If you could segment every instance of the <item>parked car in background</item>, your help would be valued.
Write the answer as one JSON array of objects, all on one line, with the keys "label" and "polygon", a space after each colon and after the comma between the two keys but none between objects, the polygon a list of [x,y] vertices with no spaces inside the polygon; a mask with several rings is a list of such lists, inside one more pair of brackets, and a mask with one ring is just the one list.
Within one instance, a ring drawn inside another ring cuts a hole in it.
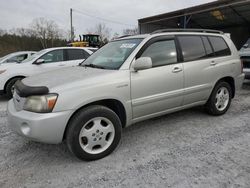
[{"label": "parked car in background", "polygon": [[5,63],[20,63],[31,56],[37,52],[34,51],[18,51],[20,52],[16,52],[12,53],[0,58],[0,64]]},{"label": "parked car in background", "polygon": [[[0,94],[7,94],[8,97],[12,97],[13,90],[13,86],[17,80],[19,80],[32,75],[36,75],[39,73],[46,72],[64,67],[67,67],[77,65],[81,62],[87,58],[94,52],[90,50],[94,48],[85,48],[63,47],[57,48],[51,48],[42,50],[31,56],[25,60],[21,63],[12,63],[8,64],[8,63],[0,65]],[[67,75],[64,76],[67,77]]]},{"label": "parked car in background", "polygon": [[245,77],[246,79],[250,79],[250,39],[247,40],[247,41],[240,50],[239,52],[243,65],[243,72],[245,73]]},{"label": "parked car in background", "polygon": [[209,113],[216,116],[224,114],[228,109],[237,89],[241,87],[244,77],[238,51],[229,37],[218,31],[196,30],[164,30],[147,35],[141,35],[122,38],[112,41],[97,51],[79,66],[52,71],[25,79],[16,83],[13,99],[8,104],[8,118],[9,126],[19,134],[33,140],[52,144],[60,143],[65,139],[69,150],[79,158],[85,160],[95,160],[107,156],[116,148],[121,138],[122,129],[134,123],[172,112],[200,105],[204,105]]}]

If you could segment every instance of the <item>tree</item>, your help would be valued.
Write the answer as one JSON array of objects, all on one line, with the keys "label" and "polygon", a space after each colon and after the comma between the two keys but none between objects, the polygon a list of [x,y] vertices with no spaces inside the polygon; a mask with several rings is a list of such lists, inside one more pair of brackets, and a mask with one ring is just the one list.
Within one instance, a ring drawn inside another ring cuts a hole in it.
[{"label": "tree", "polygon": [[116,32],[115,32],[112,38],[113,39],[117,39],[120,35]]},{"label": "tree", "polygon": [[39,38],[43,48],[47,48],[48,46],[48,42],[52,42],[51,43],[52,48],[54,45],[54,40],[60,38],[60,31],[58,26],[55,22],[51,20],[47,20],[44,18],[37,18],[35,19],[34,19],[31,25],[32,30],[33,30],[36,37]]},{"label": "tree", "polygon": [[2,36],[7,33],[7,31],[2,29],[0,29],[0,36]]},{"label": "tree", "polygon": [[136,35],[140,32],[138,32],[138,28],[136,27],[132,29],[124,29],[123,31],[123,35]]},{"label": "tree", "polygon": [[8,31],[10,32],[7,33],[14,35],[21,36],[21,37],[25,36],[27,37],[31,37],[35,36],[34,30],[33,30],[29,28],[14,28]]},{"label": "tree", "polygon": [[111,29],[107,27],[104,23],[100,23],[95,26],[95,27],[88,30],[87,31],[87,32],[95,34],[97,34],[101,37],[100,38],[102,45],[107,43],[109,41],[111,33]]}]

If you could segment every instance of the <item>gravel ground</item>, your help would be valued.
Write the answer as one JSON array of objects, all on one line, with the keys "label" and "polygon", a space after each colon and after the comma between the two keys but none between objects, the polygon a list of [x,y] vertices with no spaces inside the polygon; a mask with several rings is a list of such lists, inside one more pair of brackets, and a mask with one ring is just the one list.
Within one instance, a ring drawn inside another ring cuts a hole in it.
[{"label": "gravel ground", "polygon": [[122,141],[116,151],[106,158],[92,162],[84,162],[80,161],[70,154],[66,147],[65,143],[58,145],[49,145],[32,142],[25,139],[10,131],[6,124],[6,98],[0,98],[0,187],[96,187],[198,187],[243,187],[250,188],[250,83],[245,83],[242,89],[233,101],[230,109],[225,115],[218,117],[213,117],[208,115],[200,108],[196,108],[179,112],[139,123],[124,130]]}]

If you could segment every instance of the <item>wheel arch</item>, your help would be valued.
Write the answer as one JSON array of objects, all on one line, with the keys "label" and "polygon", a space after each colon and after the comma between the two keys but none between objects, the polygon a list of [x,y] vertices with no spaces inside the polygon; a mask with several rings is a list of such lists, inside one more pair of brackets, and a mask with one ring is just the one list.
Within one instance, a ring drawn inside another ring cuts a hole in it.
[{"label": "wheel arch", "polygon": [[17,75],[19,76],[14,76],[8,79],[6,82],[4,86],[4,93],[6,93],[6,88],[9,82],[13,79],[17,78],[21,78],[22,79],[26,77],[22,75]]},{"label": "wheel arch", "polygon": [[235,81],[233,77],[231,76],[228,76],[224,77],[220,79],[215,83],[214,87],[220,82],[222,81],[226,82],[231,86],[232,90],[232,98],[236,97],[235,96]]},{"label": "wheel arch", "polygon": [[63,140],[65,139],[67,130],[70,122],[74,116],[76,114],[80,111],[87,107],[94,105],[99,105],[104,106],[114,111],[118,116],[121,122],[123,129],[126,125],[127,121],[127,117],[126,110],[122,102],[116,99],[102,99],[97,101],[91,102],[80,107],[76,110],[73,113],[70,117],[65,128],[63,136]]}]

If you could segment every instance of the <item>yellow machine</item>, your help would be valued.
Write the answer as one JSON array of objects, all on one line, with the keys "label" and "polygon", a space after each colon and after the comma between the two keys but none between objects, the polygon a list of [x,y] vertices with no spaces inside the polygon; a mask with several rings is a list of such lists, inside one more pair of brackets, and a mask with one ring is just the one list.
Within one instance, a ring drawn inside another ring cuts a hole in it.
[{"label": "yellow machine", "polygon": [[68,46],[77,47],[98,47],[99,49],[100,45],[100,39],[99,35],[92,34],[88,34],[86,35],[79,35],[80,39],[80,41],[75,41],[71,43],[68,44]]},{"label": "yellow machine", "polygon": [[69,43],[68,46],[75,47],[88,47],[89,46],[88,42],[79,41],[81,42],[77,41],[74,41],[76,42]]}]

